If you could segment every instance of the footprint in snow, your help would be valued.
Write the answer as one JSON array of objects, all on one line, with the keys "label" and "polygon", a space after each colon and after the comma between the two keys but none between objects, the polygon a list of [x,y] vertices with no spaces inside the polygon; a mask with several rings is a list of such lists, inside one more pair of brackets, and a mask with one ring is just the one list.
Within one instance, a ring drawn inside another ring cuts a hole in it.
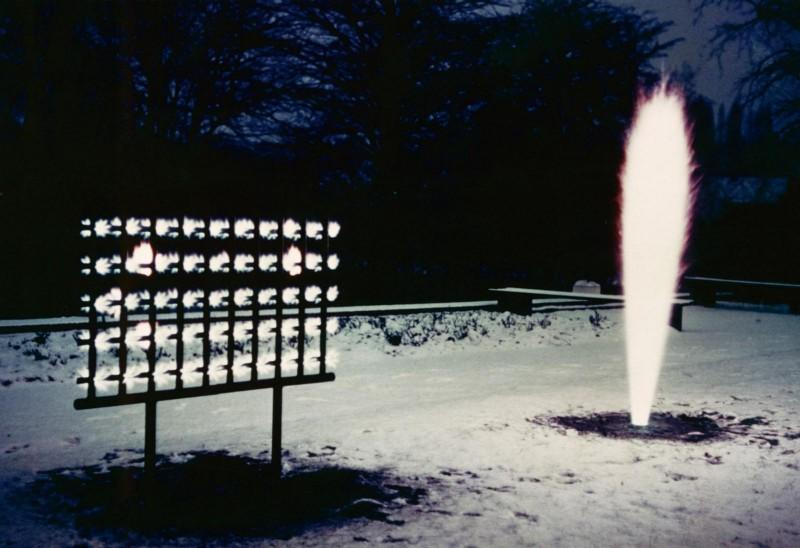
[{"label": "footprint in snow", "polygon": [[672,472],[667,472],[665,475],[670,479],[674,481],[681,481],[685,480],[690,481],[694,481],[699,478],[695,476],[685,475],[680,473]]},{"label": "footprint in snow", "polygon": [[534,515],[531,515],[524,512],[515,512],[514,515],[515,517],[523,519],[532,523],[537,523],[539,520],[538,516]]},{"label": "footprint in snow", "polygon": [[4,450],[5,455],[6,454],[12,454],[30,447],[30,444],[26,444],[19,446],[20,445],[15,445],[8,448]]}]

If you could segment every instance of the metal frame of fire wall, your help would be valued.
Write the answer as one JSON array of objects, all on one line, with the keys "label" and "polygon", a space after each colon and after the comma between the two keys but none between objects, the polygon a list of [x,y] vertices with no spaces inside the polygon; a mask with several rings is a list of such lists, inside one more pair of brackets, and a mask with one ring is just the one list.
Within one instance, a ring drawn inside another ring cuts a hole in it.
[{"label": "metal frame of fire wall", "polygon": [[[88,316],[88,337],[80,340],[78,344],[88,346],[88,373],[76,382],[87,385],[86,397],[74,400],[74,408],[80,410],[141,403],[145,403],[145,472],[152,476],[156,461],[156,410],[159,401],[268,388],[273,390],[272,413],[271,465],[276,479],[281,475],[281,455],[283,387],[333,381],[336,375],[326,370],[328,298],[332,269],[328,262],[331,251],[331,222],[325,220],[321,237],[309,237],[309,226],[317,221],[302,219],[299,239],[288,239],[285,233],[286,218],[278,218],[278,235],[271,240],[259,233],[261,219],[253,219],[254,233],[250,237],[234,234],[238,217],[205,217],[199,232],[187,235],[185,224],[190,218],[178,217],[178,225],[161,234],[156,231],[157,218],[145,217],[150,226],[139,235],[131,236],[126,229],[126,217],[112,227],[111,234],[100,237],[93,228],[96,221],[84,220],[81,233],[87,245],[82,261],[83,285],[83,310]],[[129,392],[125,380],[129,363],[128,332],[140,322],[149,324],[149,334],[141,340],[146,343],[146,391]],[[117,394],[97,395],[98,356],[97,339],[102,330],[119,328],[119,336],[110,340],[117,345],[117,373],[100,380],[117,381]],[[158,390],[155,381],[158,345],[156,339],[157,325],[176,325],[174,369],[168,372],[175,377],[174,389]],[[202,344],[202,383],[198,386],[184,386],[182,377],[186,363],[184,329],[187,325],[202,323],[202,332],[197,335]],[[235,381],[233,372],[236,342],[234,332],[236,322],[250,321],[249,339],[252,361],[244,365],[251,368],[250,380]],[[226,381],[215,385],[210,378],[212,351],[211,324],[227,322],[227,359],[220,369],[226,369]],[[274,376],[267,378],[258,377],[259,327],[263,321],[273,321],[274,357],[260,365],[273,365]],[[284,321],[296,318],[296,375],[282,376],[285,342]],[[319,351],[316,372],[307,373],[306,340],[306,319],[319,317]],[[125,263],[136,246],[146,242],[154,249],[150,265],[151,275],[129,273]],[[112,288],[119,288],[118,317],[100,313],[96,305],[98,298],[109,294]],[[301,250],[301,273],[293,276],[283,267],[283,257],[293,244]],[[178,253],[177,267],[167,272],[156,272],[157,253]],[[229,255],[228,272],[210,272],[209,258],[223,251]],[[202,255],[203,273],[186,272],[183,258],[188,255]],[[150,297],[131,314],[125,305],[128,294],[146,292]],[[254,258],[250,272],[235,272],[234,258],[241,253]],[[156,302],[157,291],[177,290],[177,298],[160,310]],[[262,271],[258,261],[263,253],[278,256],[274,271]],[[202,291],[201,305],[186,309],[183,296],[190,291]],[[234,299],[236,289],[253,289],[250,302],[238,307]],[[214,309],[209,299],[211,292],[227,289],[227,300]],[[211,237],[211,223],[228,220],[225,237]],[[101,276],[95,268],[100,257],[111,258],[111,272]],[[308,253],[315,253],[322,257],[322,267],[316,271],[307,268]],[[306,301],[306,287],[321,287],[319,299],[312,303]],[[283,289],[298,288],[297,303],[285,303]],[[275,289],[275,301],[260,305],[259,292]]]}]

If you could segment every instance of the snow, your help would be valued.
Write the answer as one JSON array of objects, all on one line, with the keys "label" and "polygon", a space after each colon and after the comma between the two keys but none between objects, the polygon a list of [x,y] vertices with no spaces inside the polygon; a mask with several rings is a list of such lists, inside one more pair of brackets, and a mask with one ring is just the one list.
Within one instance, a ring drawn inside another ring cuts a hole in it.
[{"label": "snow", "polygon": [[[393,483],[425,491],[418,502],[399,498],[384,507],[391,520],[356,517],[305,529],[286,541],[243,537],[213,539],[144,537],[148,543],[334,546],[392,543],[423,546],[597,546],[733,546],[744,545],[797,546],[800,542],[800,401],[800,317],[757,310],[686,307],[683,333],[671,331],[654,410],[707,415],[735,422],[756,418],[753,425],[721,440],[690,444],[608,439],[544,425],[541,417],[626,410],[627,400],[621,310],[572,310],[525,317],[486,311],[462,311],[338,319],[340,329],[327,343],[339,358],[336,382],[286,388],[284,395],[284,470],[347,468],[388,475]],[[137,537],[116,537],[76,526],[70,519],[57,519],[32,503],[29,486],[54,469],[129,463],[142,457],[144,408],[140,405],[77,412],[71,402],[83,392],[73,379],[86,360],[71,333],[0,335],[0,406],[0,540],[17,545],[138,544]],[[269,446],[271,394],[265,390],[159,403],[158,452],[178,463],[190,452],[226,450],[235,455],[263,458]]]}]

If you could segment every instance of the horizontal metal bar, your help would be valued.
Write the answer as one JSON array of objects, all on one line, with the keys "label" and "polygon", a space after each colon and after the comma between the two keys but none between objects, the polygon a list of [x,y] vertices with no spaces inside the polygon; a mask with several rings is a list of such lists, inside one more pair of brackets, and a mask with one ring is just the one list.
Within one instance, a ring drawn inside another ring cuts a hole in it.
[{"label": "horizontal metal bar", "polygon": [[[510,287],[505,288],[495,288],[489,289],[490,292],[498,294],[503,298],[518,298],[522,299],[527,298],[531,299],[535,296],[548,297],[557,297],[585,301],[608,302],[624,302],[626,297],[623,295],[600,294],[546,290]],[[681,298],[681,294],[677,294],[673,296],[673,304],[691,304],[691,300]]]},{"label": "horizontal metal bar", "polygon": [[179,390],[155,391],[77,399],[73,404],[75,409],[79,410],[110,407],[124,405],[163,401],[195,397],[199,397],[261,389],[328,382],[335,381],[335,373],[325,373],[323,374],[285,377],[252,381],[205,386],[183,388]]},{"label": "horizontal metal bar", "polygon": [[782,290],[800,290],[800,284],[787,283],[783,282],[772,282],[747,280],[729,279],[706,277],[700,277],[686,276],[683,280],[691,283],[726,286],[738,286],[752,288],[760,288]]},{"label": "horizontal metal bar", "polygon": [[[423,303],[396,305],[371,305],[327,307],[328,316],[344,317],[351,316],[375,316],[455,311],[490,310],[497,306],[497,300],[444,303]],[[82,316],[60,318],[48,318],[33,320],[10,320],[0,321],[0,334],[69,331],[90,328],[86,318]],[[157,321],[162,324],[176,323],[176,313],[162,313],[157,316]],[[202,322],[202,312],[187,312],[185,321],[189,323]],[[120,326],[118,321],[97,321],[97,329],[104,329]],[[252,311],[242,307],[236,317],[244,321],[252,318]],[[223,320],[228,318],[226,310],[218,310],[211,313],[212,321],[216,319]],[[259,313],[259,319],[274,317],[274,309],[261,309]],[[297,316],[297,308],[286,308],[283,312],[284,317],[292,318]],[[145,315],[134,314],[128,317],[128,323],[147,320]],[[305,313],[312,316],[320,314],[320,307],[307,307]],[[194,317],[199,314],[199,321]]]},{"label": "horizontal metal bar", "polygon": [[250,272],[235,272],[231,266],[231,272],[198,272],[156,273],[150,276],[132,274],[96,275],[83,276],[81,280],[81,290],[92,293],[103,293],[124,284],[128,292],[169,290],[176,289],[185,291],[196,290],[226,290],[230,288],[251,288],[256,285],[259,290],[279,285],[301,287],[316,285],[324,285],[333,278],[331,271],[315,271],[305,270],[303,278],[293,277],[282,269],[275,272],[265,272],[257,270]]}]

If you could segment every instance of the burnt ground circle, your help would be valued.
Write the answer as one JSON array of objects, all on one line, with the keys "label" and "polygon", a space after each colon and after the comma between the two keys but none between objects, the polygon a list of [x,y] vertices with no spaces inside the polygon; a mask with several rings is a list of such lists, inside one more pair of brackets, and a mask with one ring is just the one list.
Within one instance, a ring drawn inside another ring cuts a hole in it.
[{"label": "burnt ground circle", "polygon": [[38,479],[16,494],[19,503],[32,505],[49,519],[73,525],[80,535],[87,538],[108,536],[135,544],[154,538],[196,537],[209,538],[253,537],[287,539],[311,529],[339,526],[353,519],[376,520],[395,525],[404,523],[391,515],[407,504],[417,505],[427,492],[385,472],[318,465],[311,467],[297,466],[277,482],[271,479],[269,463],[260,459],[228,454],[224,452],[188,452],[186,462],[160,462],[156,468],[155,482],[147,481],[140,466],[91,466],[73,469],[59,469],[41,473]]},{"label": "burnt ground circle", "polygon": [[554,427],[574,430],[582,434],[597,434],[604,437],[626,439],[661,440],[686,443],[695,443],[720,438],[726,434],[726,429],[711,417],[704,415],[673,414],[665,412],[651,414],[649,425],[645,427],[634,426],[630,422],[630,414],[621,412],[608,412],[579,416],[557,416],[534,422],[545,423]]}]

